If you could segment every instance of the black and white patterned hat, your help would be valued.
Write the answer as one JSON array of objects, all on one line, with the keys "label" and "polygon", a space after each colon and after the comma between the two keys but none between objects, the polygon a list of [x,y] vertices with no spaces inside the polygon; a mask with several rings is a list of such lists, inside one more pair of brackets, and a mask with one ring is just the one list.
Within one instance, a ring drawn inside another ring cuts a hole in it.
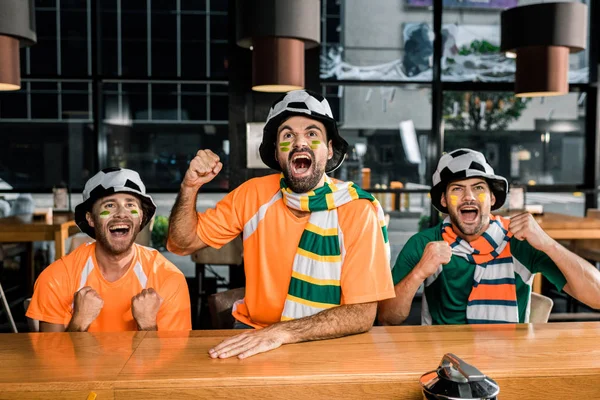
[{"label": "black and white patterned hat", "polygon": [[88,223],[86,217],[86,213],[90,211],[96,201],[104,197],[117,193],[125,192],[133,194],[140,199],[142,205],[143,217],[140,229],[143,229],[153,216],[156,210],[156,206],[151,197],[146,194],[146,188],[137,172],[129,169],[113,168],[106,168],[96,174],[86,182],[83,193],[83,202],[75,207],[75,221],[81,231],[95,239],[95,231]]},{"label": "black and white patterned hat", "polygon": [[318,121],[324,124],[327,132],[327,136],[328,140],[332,140],[333,157],[327,162],[325,170],[328,173],[333,171],[339,167],[345,159],[348,147],[348,143],[339,135],[337,125],[328,102],[323,96],[314,92],[306,90],[295,90],[287,93],[280,97],[272,106],[269,112],[263,132],[263,138],[259,149],[261,158],[264,163],[271,168],[276,170],[281,171],[281,167],[275,157],[277,136],[277,131],[280,125],[292,116],[304,116]]},{"label": "black and white patterned hat", "polygon": [[[433,186],[430,192],[432,204],[435,208],[444,213],[448,213],[447,208],[441,205],[441,196],[445,191],[448,184],[453,181],[478,177],[485,178],[490,184],[490,189],[495,197],[495,204],[491,206],[491,210],[495,210],[499,208],[504,204],[508,190],[508,182],[504,177],[495,175],[492,167],[490,166],[482,153],[469,149],[463,148],[444,154],[440,159],[432,179]],[[499,184],[491,184],[495,182]]]}]

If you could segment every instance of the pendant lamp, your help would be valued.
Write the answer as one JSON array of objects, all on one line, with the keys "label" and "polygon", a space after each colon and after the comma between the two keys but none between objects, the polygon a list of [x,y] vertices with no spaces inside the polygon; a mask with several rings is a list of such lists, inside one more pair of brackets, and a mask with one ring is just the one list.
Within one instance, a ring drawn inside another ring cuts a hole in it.
[{"label": "pendant lamp", "polygon": [[587,39],[587,5],[576,2],[554,2],[548,3],[533,4],[507,9],[501,13],[501,52],[516,53],[515,96],[520,97],[552,96],[568,94],[568,84],[569,54],[585,50]]},{"label": "pendant lamp", "polygon": [[304,81],[305,49],[316,47],[320,41],[320,0],[237,0],[236,22],[237,38],[237,44],[242,47],[252,49],[252,90],[266,92],[286,92],[291,90],[304,88]]},{"label": "pendant lamp", "polygon": [[20,89],[20,59],[19,48],[31,46],[35,44],[37,40],[35,29],[35,9],[34,0],[0,0],[0,90],[8,91]]}]

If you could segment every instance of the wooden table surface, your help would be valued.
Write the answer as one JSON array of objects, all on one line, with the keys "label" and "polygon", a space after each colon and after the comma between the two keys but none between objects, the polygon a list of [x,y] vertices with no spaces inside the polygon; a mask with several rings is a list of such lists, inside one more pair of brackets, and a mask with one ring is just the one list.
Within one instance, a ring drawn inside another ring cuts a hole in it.
[{"label": "wooden table surface", "polygon": [[542,215],[533,216],[548,235],[555,239],[573,240],[582,239],[600,239],[600,219],[572,216],[549,212]]},{"label": "wooden table surface", "polygon": [[290,345],[241,361],[237,359],[213,360],[207,356],[208,349],[238,331],[199,331],[185,332],[0,334],[0,399],[52,398],[85,399],[92,390],[99,400],[135,398],[140,399],[221,398],[254,399],[308,398],[312,400],[330,398],[359,399],[422,399],[418,378],[424,373],[436,368],[445,353],[452,352],[500,383],[500,399],[600,399],[600,322],[528,325],[433,326],[375,327],[368,333],[339,339]]}]

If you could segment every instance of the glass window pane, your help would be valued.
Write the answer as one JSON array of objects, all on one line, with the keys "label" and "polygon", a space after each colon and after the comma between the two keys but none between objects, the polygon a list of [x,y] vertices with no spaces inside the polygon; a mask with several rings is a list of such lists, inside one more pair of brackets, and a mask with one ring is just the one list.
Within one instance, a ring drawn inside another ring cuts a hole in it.
[{"label": "glass window pane", "polygon": [[191,11],[205,11],[206,9],[206,0],[180,0],[181,8],[182,10]]},{"label": "glass window pane", "polygon": [[184,78],[191,78],[206,77],[206,16],[198,14],[192,15],[181,15],[181,76]]},{"label": "glass window pane", "polygon": [[152,120],[178,120],[177,99],[177,85],[173,84],[151,84],[152,96]]},{"label": "glass window pane", "polygon": [[101,52],[102,64],[102,73],[111,76],[117,76],[118,72],[118,49],[117,40],[118,36],[117,17],[116,10],[108,11],[104,9],[101,15],[101,29],[102,39],[101,46],[99,46],[99,51]]},{"label": "glass window pane", "polygon": [[139,172],[143,179],[148,191],[157,190],[170,190],[177,191],[190,162],[199,149],[210,149],[220,156],[224,166],[223,171],[212,181],[204,187],[208,189],[228,189],[228,159],[222,143],[228,139],[226,126],[205,125],[157,124],[146,123],[129,126],[105,125],[104,129],[107,136],[108,158],[107,164],[111,166],[119,166],[133,169]]},{"label": "glass window pane", "polygon": [[[444,9],[443,16],[442,34],[444,39],[442,79],[448,81],[514,81],[514,75],[516,64],[514,59],[506,58],[504,54],[500,54],[500,15],[503,9],[533,3],[526,0],[505,0],[484,2],[470,1],[461,2],[451,1],[444,1],[449,6]],[[569,82],[574,83],[588,82],[588,58],[589,50],[570,55]],[[431,1],[415,0],[408,0],[409,4],[414,5],[415,11],[431,5]]]},{"label": "glass window pane", "polygon": [[423,81],[431,81],[431,63],[433,51],[432,42],[432,33],[429,27],[432,23],[433,13],[428,7],[416,11],[402,2],[392,1],[377,1],[366,13],[364,2],[357,0],[348,0],[343,2],[343,12],[337,11],[338,5],[330,6],[327,0],[328,11],[321,30],[323,36],[321,64],[321,79],[358,80]]},{"label": "glass window pane", "polygon": [[0,120],[14,118],[23,119],[27,118],[27,93],[26,89],[27,85],[26,81],[21,81],[22,88],[18,91],[14,91],[0,92]]},{"label": "glass window pane", "polygon": [[[326,94],[328,99],[338,96],[343,120],[338,119],[341,135],[349,142],[348,158],[334,174],[341,179],[362,183],[362,168],[370,168],[370,188],[380,188],[384,185],[389,188],[392,182],[400,182],[406,187],[430,184],[430,177],[425,177],[425,162],[426,140],[431,128],[431,105],[430,101],[431,91],[428,87],[417,87],[412,89],[390,86],[382,87],[360,86],[346,86],[341,89],[337,87],[327,88]],[[415,203],[411,207],[425,210],[425,205]],[[406,123],[401,128],[400,122]]]},{"label": "glass window pane", "polygon": [[184,85],[181,85],[181,97],[182,119],[187,120],[199,120],[204,121],[209,120],[207,116],[206,85],[202,84],[197,85],[188,84]]},{"label": "glass window pane", "polygon": [[585,141],[585,98],[575,93],[555,97],[528,99],[515,98],[510,92],[444,92],[444,106],[445,136],[444,149],[448,151],[465,146],[483,152],[496,172],[515,183],[532,185],[573,184],[581,184],[583,180]]},{"label": "glass window pane", "polygon": [[0,147],[0,178],[17,191],[44,190],[50,193],[53,186],[63,182],[69,183],[73,191],[82,191],[85,182],[96,169],[93,164],[96,145],[93,139],[92,125],[88,123],[4,123],[0,122],[0,131],[9,134],[12,139]]},{"label": "glass window pane", "polygon": [[210,25],[211,29],[210,36],[211,40],[227,40],[228,36],[228,19],[227,15],[210,15]]},{"label": "glass window pane", "polygon": [[90,106],[89,86],[87,82],[78,83],[64,82],[62,85],[62,119],[91,119]]},{"label": "glass window pane", "polygon": [[58,119],[58,97],[57,84],[54,82],[31,82],[31,117],[34,119]]},{"label": "glass window pane", "polygon": [[217,11],[222,12],[227,12],[228,8],[228,0],[213,0],[211,1],[210,2],[210,11],[213,12]]},{"label": "glass window pane", "polygon": [[82,76],[88,74],[88,52],[91,51],[88,47],[87,38],[87,11],[85,7],[80,11],[65,11],[61,10],[61,75],[67,75]]},{"label": "glass window pane", "polygon": [[37,41],[36,45],[30,47],[31,60],[30,61],[30,69],[32,75],[57,75],[57,46],[56,11],[37,10],[36,13],[36,25]]},{"label": "glass window pane", "polygon": [[144,10],[139,12],[126,12],[122,13],[122,21],[121,25],[122,29],[122,75],[127,76],[148,76],[148,67],[147,62],[148,58],[147,45],[147,16]]},{"label": "glass window pane", "polygon": [[[152,50],[152,77],[175,77],[177,73],[177,15],[165,12],[152,12],[151,32]],[[154,6],[154,2],[151,4]]]}]

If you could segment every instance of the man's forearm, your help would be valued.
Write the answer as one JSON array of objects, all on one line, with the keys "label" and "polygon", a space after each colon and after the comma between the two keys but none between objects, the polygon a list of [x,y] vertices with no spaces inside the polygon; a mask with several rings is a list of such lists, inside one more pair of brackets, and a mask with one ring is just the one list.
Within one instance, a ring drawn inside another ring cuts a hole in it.
[{"label": "man's forearm", "polygon": [[80,321],[77,317],[73,316],[70,321],[65,330],[67,332],[87,332],[91,323],[87,323]]},{"label": "man's forearm", "polygon": [[578,300],[595,309],[600,309],[600,272],[586,260],[568,250],[553,240],[553,244],[543,250],[554,262],[566,278],[567,282],[564,290]]},{"label": "man's forearm", "polygon": [[409,314],[414,296],[423,281],[413,269],[406,277],[395,286],[395,291],[396,297],[394,298],[384,300],[379,303],[378,321],[383,325],[398,325],[405,321]]},{"label": "man's forearm", "polygon": [[194,242],[196,235],[197,216],[196,211],[196,202],[198,191],[197,189],[182,186],[170,215],[169,222],[169,229],[167,247],[169,251],[182,255],[186,255],[195,250],[190,248]]},{"label": "man's forearm", "polygon": [[308,341],[336,338],[368,331],[372,326],[375,318],[377,305],[376,302],[366,303],[343,305],[326,310],[312,316],[289,321],[281,322],[264,329],[277,330],[284,338],[282,343],[296,343]]}]

